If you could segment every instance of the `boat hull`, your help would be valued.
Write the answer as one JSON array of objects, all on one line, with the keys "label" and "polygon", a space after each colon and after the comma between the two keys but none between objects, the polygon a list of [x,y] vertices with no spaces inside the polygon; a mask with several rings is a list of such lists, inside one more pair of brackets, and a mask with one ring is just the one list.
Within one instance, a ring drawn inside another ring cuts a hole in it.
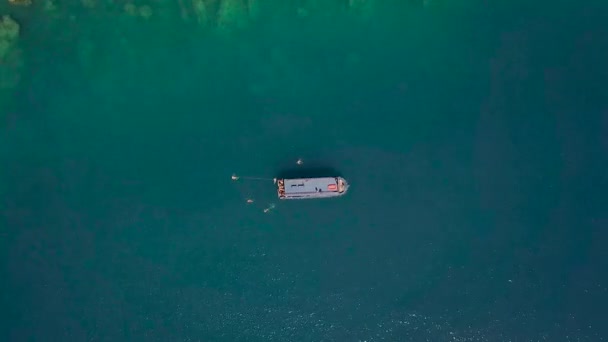
[{"label": "boat hull", "polygon": [[303,178],[281,179],[277,179],[277,194],[280,200],[314,199],[340,197],[347,193],[349,185],[347,181],[341,177],[316,177],[314,178]]}]

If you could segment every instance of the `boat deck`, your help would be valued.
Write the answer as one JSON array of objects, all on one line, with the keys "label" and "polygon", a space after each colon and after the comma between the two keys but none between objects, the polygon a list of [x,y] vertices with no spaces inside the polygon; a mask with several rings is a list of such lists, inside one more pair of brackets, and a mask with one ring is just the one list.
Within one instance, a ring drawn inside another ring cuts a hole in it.
[{"label": "boat deck", "polygon": [[347,189],[348,185],[345,180],[340,177],[323,177],[321,178],[310,178],[288,179],[279,179],[277,183],[278,187],[278,195],[280,199],[313,198],[333,197],[342,195]]}]

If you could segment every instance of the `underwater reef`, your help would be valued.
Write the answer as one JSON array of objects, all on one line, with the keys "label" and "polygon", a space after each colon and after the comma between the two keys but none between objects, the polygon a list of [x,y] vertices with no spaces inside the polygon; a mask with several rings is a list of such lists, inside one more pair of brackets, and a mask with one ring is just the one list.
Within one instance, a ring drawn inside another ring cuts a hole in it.
[{"label": "underwater reef", "polygon": [[21,52],[18,46],[18,43],[20,31],[20,26],[10,15],[4,15],[0,17],[0,90],[13,88],[18,84],[20,77],[19,73],[22,66]]},{"label": "underwater reef", "polygon": [[[267,30],[283,30],[286,26],[322,22],[334,24],[335,18],[352,20],[364,23],[378,22],[377,13],[398,3],[411,3],[420,9],[439,0],[406,0],[398,2],[374,0],[303,0],[295,1],[273,0],[78,0],[74,1],[44,0],[7,0],[0,3],[0,91],[9,91],[16,88],[27,76],[36,73],[31,69],[33,63],[44,64],[43,58],[52,51],[61,58],[75,58],[77,65],[86,73],[98,73],[99,65],[109,61],[108,54],[121,55],[125,65],[137,64],[146,59],[147,49],[155,50],[159,46],[171,46],[176,41],[187,39],[191,41],[204,37],[215,36],[230,42],[241,35],[252,34],[257,27],[263,27]],[[157,39],[152,43],[143,42],[143,38],[157,35]]]}]

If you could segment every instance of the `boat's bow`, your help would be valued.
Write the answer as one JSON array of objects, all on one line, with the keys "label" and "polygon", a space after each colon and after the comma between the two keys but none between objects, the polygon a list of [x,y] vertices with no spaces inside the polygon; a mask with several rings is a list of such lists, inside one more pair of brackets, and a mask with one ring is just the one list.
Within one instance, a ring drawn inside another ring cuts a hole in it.
[{"label": "boat's bow", "polygon": [[347,192],[349,185],[347,181],[343,178],[342,177],[338,177],[338,192],[342,194]]}]

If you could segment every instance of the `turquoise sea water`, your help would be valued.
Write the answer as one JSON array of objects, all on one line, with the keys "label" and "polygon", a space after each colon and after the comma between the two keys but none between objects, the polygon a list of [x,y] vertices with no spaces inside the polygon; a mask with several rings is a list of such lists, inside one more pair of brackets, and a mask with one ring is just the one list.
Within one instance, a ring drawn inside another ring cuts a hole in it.
[{"label": "turquoise sea water", "polygon": [[[179,19],[177,4],[152,3],[153,16],[148,20],[126,16],[121,6],[100,3],[92,10],[73,3],[54,17],[38,8],[0,7],[21,24],[19,44],[24,62],[18,86],[0,96],[0,180],[2,224],[0,301],[3,312],[2,341],[601,341],[607,338],[603,322],[608,302],[606,238],[607,135],[608,31],[604,23],[607,6],[588,2],[583,6],[488,5],[480,1],[454,5],[410,2],[356,15],[339,5],[297,6],[297,2],[274,4],[240,32],[221,32]],[[278,203],[271,181],[230,182],[230,174],[271,178],[294,165],[298,158],[305,160],[302,168],[322,166],[336,169],[353,184],[347,196],[336,200]],[[265,215],[261,209],[273,202],[277,208]],[[255,199],[254,205],[245,205],[248,195]]]}]

